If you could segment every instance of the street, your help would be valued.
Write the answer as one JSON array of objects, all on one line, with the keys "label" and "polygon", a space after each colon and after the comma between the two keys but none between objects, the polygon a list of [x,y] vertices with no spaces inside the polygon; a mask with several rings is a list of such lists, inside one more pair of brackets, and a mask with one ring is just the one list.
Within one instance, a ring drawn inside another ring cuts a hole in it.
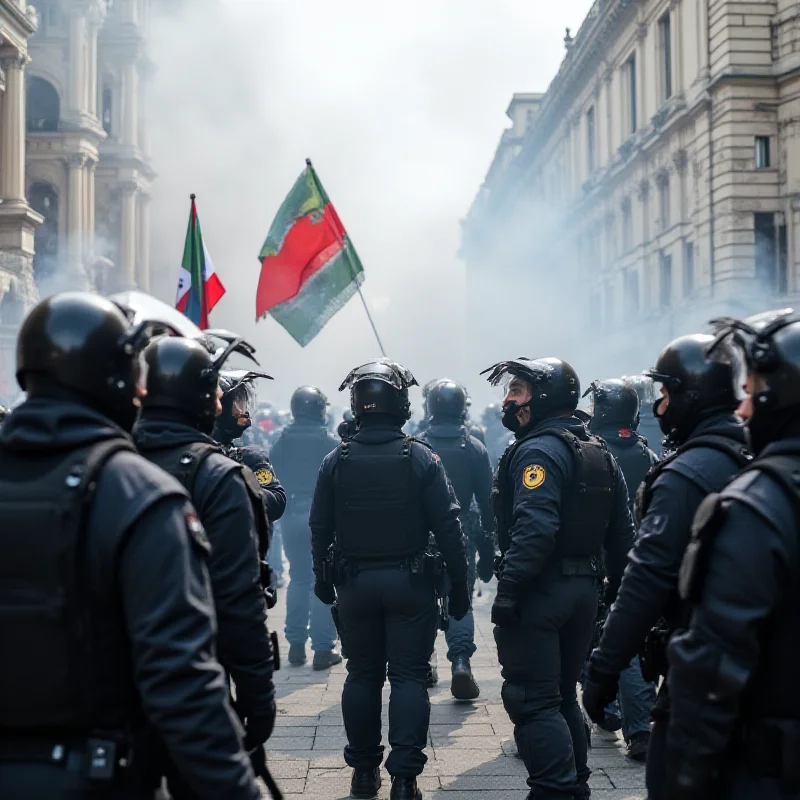
[{"label": "street", "polygon": [[[493,585],[474,601],[478,650],[471,663],[482,692],[478,701],[457,704],[449,692],[449,671],[444,635],[439,633],[437,644],[440,684],[430,692],[432,706],[427,765],[419,785],[426,797],[498,800],[523,800],[527,796],[525,767],[515,755],[512,727],[500,701],[501,680],[489,615],[494,591]],[[269,767],[287,797],[331,800],[348,797],[351,771],[343,761],[342,752],[345,741],[340,704],[341,689],[346,675],[344,663],[326,672],[314,672],[309,662],[301,668],[286,665],[288,645],[283,637],[285,588],[281,590],[278,605],[270,612],[269,623],[281,636],[283,666],[275,676],[279,710],[276,730],[268,744]],[[594,731],[592,738],[593,748],[590,756],[592,797],[598,800],[644,800],[644,766],[627,761],[621,736]],[[389,797],[389,776],[384,772],[380,799]],[[388,681],[384,689],[384,736],[389,693]]]}]

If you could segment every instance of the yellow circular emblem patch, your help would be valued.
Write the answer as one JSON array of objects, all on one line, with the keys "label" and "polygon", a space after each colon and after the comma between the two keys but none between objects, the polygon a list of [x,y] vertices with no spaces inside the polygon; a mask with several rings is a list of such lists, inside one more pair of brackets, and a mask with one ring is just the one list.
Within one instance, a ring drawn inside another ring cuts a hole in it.
[{"label": "yellow circular emblem patch", "polygon": [[544,483],[546,475],[544,467],[540,465],[530,465],[525,468],[523,472],[523,484],[527,490],[531,490],[536,489]]},{"label": "yellow circular emblem patch", "polygon": [[255,471],[255,476],[259,484],[263,486],[266,486],[272,483],[274,479],[274,475],[268,468],[262,468]]}]

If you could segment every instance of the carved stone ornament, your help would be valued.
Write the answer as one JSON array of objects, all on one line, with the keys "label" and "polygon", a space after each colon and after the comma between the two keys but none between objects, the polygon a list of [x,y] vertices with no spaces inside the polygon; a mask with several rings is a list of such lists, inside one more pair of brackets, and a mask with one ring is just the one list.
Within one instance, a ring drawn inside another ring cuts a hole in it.
[{"label": "carved stone ornament", "polygon": [[632,138],[630,138],[622,143],[618,149],[618,153],[623,161],[627,160],[633,151],[634,147],[634,142]]},{"label": "carved stone ornament", "polygon": [[638,41],[642,41],[646,38],[648,30],[648,25],[643,22],[639,22],[636,27],[636,37]]},{"label": "carved stone ornament", "polygon": [[669,170],[666,168],[661,168],[655,175],[655,182],[658,188],[662,188],[669,183]]},{"label": "carved stone ornament", "polygon": [[642,178],[638,183],[636,188],[637,198],[640,200],[645,200],[649,197],[650,187],[650,181],[646,178]]},{"label": "carved stone ornament", "polygon": [[630,213],[632,204],[630,196],[626,195],[620,202],[620,209],[623,215]]},{"label": "carved stone ornament", "polygon": [[688,163],[688,158],[687,151],[683,148],[675,151],[672,155],[672,161],[675,168],[678,173],[682,175],[685,171]]}]

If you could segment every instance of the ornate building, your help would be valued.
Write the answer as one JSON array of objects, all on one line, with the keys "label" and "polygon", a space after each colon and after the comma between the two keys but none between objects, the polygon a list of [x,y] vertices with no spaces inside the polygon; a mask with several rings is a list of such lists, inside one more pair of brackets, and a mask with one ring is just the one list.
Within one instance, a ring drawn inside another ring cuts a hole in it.
[{"label": "ornate building", "polygon": [[[800,39],[795,4],[782,0],[753,3],[713,0],[597,0],[574,39],[566,32],[567,55],[545,95],[516,95],[509,112],[514,124],[504,135],[489,172],[463,226],[462,256],[466,263],[471,322],[486,318],[485,308],[507,303],[509,283],[530,298],[530,331],[541,325],[540,346],[568,353],[595,376],[637,371],[650,364],[668,338],[702,328],[712,316],[727,313],[741,315],[798,300],[800,273]],[[504,332],[475,326],[476,363],[490,363]],[[543,353],[539,345],[529,355]]]}]

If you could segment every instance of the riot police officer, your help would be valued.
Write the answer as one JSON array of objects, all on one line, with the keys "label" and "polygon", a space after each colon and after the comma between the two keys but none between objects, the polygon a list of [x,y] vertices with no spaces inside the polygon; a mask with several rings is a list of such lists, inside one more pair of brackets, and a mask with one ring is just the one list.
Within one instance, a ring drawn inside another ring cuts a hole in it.
[{"label": "riot police officer", "polygon": [[[662,442],[664,435],[660,429],[658,420],[653,411],[653,404],[657,399],[653,380],[649,377],[644,375],[635,375],[631,376],[623,376],[622,380],[634,388],[639,398],[640,415],[638,433],[644,437],[649,448],[660,458],[664,455],[663,451]],[[632,499],[635,499],[635,490],[629,486],[629,493]]]},{"label": "riot police officer", "polygon": [[286,603],[286,619],[285,634],[290,646],[288,658],[290,664],[299,666],[306,662],[306,643],[310,635],[313,653],[313,669],[323,670],[341,662],[342,658],[334,649],[336,632],[330,611],[313,593],[313,571],[310,530],[308,520],[317,477],[323,458],[337,447],[337,441],[328,431],[326,425],[327,398],[318,388],[304,385],[295,391],[290,402],[293,421],[281,431],[272,448],[271,455],[289,495],[287,510],[282,521],[284,549],[290,564]]},{"label": "riot police officer", "polygon": [[17,379],[29,398],[8,415],[0,437],[0,586],[2,658],[0,662],[0,797],[36,800],[67,798],[152,798],[161,772],[153,739],[162,741],[184,779],[201,798],[231,797],[254,800],[260,796],[231,711],[224,676],[214,654],[215,615],[204,562],[209,541],[185,491],[178,482],[135,453],[129,434],[137,414],[139,357],[151,329],[146,323],[132,328],[120,307],[91,294],[67,293],[48,298],[33,309],[21,327],[17,345]]},{"label": "riot police officer", "polygon": [[515,741],[529,773],[530,800],[588,797],[587,735],[576,695],[576,685],[590,644],[597,607],[597,585],[602,576],[602,555],[608,577],[607,600],[612,601],[622,575],[634,533],[623,475],[602,440],[592,435],[574,414],[580,398],[579,377],[568,363],[556,358],[506,360],[487,370],[492,385],[504,384],[503,423],[517,438],[501,459],[495,478],[496,519],[502,559],[492,617],[503,679],[502,701],[515,727]]},{"label": "riot police officer", "polygon": [[[223,454],[222,449],[210,436],[220,406],[219,373],[229,353],[242,349],[240,340],[235,339],[215,357],[196,341],[179,338],[160,338],[149,345],[144,354],[147,369],[146,390],[142,415],[134,435],[140,453],[180,481],[190,493],[211,546],[208,565],[218,618],[218,656],[236,686],[237,710],[245,725],[247,750],[256,752],[271,735],[276,715],[273,680],[273,647],[266,625],[266,608],[263,590],[264,578],[260,567],[259,544],[267,539],[267,522],[261,498],[261,488],[251,472]],[[192,796],[174,775],[169,774],[171,795],[181,798]]]},{"label": "riot police officer", "polygon": [[[640,417],[640,405],[638,393],[626,380],[610,379],[593,382],[583,396],[591,395],[591,417],[589,421],[589,430],[604,440],[623,473],[629,492],[632,513],[635,494],[648,472],[658,461],[657,456],[648,448],[646,440],[637,433]],[[656,697],[655,683],[644,681],[637,655],[630,664],[621,674],[619,698],[608,710],[601,727],[606,730],[617,730],[621,726],[627,745],[629,759],[645,761],[650,735],[650,713]],[[608,610],[603,606],[601,612],[603,619]]]},{"label": "riot police officer", "polygon": [[[663,350],[649,376],[661,385],[661,396],[653,408],[662,430],[678,448],[649,472],[637,499],[638,535],[620,591],[605,624],[599,646],[591,655],[583,696],[584,707],[594,721],[602,717],[602,709],[617,695],[619,673],[628,665],[635,654],[640,653],[646,678],[655,680],[666,672],[665,643],[675,630],[685,624],[685,613],[677,593],[678,570],[690,538],[692,518],[706,495],[718,491],[748,462],[743,428],[733,415],[737,402],[732,364],[706,360],[705,349],[714,339],[704,334],[677,338]],[[664,798],[666,721],[669,713],[669,699],[666,681],[661,686],[653,713],[654,722],[647,755],[647,786],[650,800]]]},{"label": "riot police officer", "polygon": [[220,373],[221,404],[222,410],[214,423],[212,436],[220,444],[225,455],[250,469],[261,487],[262,498],[269,523],[275,522],[281,518],[286,507],[286,493],[278,478],[265,448],[256,444],[240,445],[235,444],[251,426],[257,407],[257,398],[253,382],[258,379],[272,379],[268,374],[244,370],[225,370]]},{"label": "riot police officer", "polygon": [[389,710],[389,743],[392,749],[385,766],[392,777],[391,800],[416,800],[421,797],[416,778],[423,771],[430,711],[426,687],[427,663],[433,649],[437,625],[435,578],[441,567],[441,559],[427,552],[429,532],[433,533],[451,585],[449,615],[461,620],[470,608],[467,565],[457,503],[439,458],[425,445],[401,433],[410,413],[408,388],[417,384],[412,374],[403,367],[384,358],[351,371],[340,388],[350,388],[351,406],[359,426],[357,434],[326,457],[320,471],[310,515],[317,596],[328,605],[337,601],[341,639],[348,654],[348,674],[341,700],[348,743],[343,755],[353,769],[352,798],[373,798],[378,791],[383,750],[381,743],[381,693],[387,672],[392,689]]},{"label": "riot police officer", "polygon": [[343,418],[337,429],[337,434],[342,441],[348,441],[353,438],[353,437],[357,431],[357,426],[352,412],[350,409],[346,409],[343,413]]},{"label": "riot police officer", "polygon": [[[470,563],[470,591],[475,584],[476,553],[480,554],[480,578],[486,581],[491,580],[495,552],[491,498],[492,470],[485,446],[468,432],[465,423],[467,394],[463,387],[453,381],[443,380],[433,387],[428,398],[430,424],[420,439],[427,443],[441,459],[461,508],[461,522]],[[476,650],[474,639],[474,618],[471,609],[462,621],[450,623],[445,634],[448,646],[448,658],[452,666],[451,692],[457,700],[474,700],[481,692],[472,674],[470,660]],[[473,510],[473,499],[477,506]]]},{"label": "riot police officer", "polygon": [[797,692],[797,661],[800,648],[800,536],[797,475],[800,468],[800,322],[796,316],[783,316],[758,329],[734,320],[725,320],[708,358],[727,361],[729,335],[746,358],[748,395],[737,412],[744,420],[755,461],[719,493],[706,497],[694,520],[692,541],[681,569],[680,595],[692,604],[691,626],[675,636],[669,646],[669,685],[672,703],[668,734],[668,797],[672,800],[694,800],[723,797],[727,800],[797,800],[800,796],[800,704]]}]

